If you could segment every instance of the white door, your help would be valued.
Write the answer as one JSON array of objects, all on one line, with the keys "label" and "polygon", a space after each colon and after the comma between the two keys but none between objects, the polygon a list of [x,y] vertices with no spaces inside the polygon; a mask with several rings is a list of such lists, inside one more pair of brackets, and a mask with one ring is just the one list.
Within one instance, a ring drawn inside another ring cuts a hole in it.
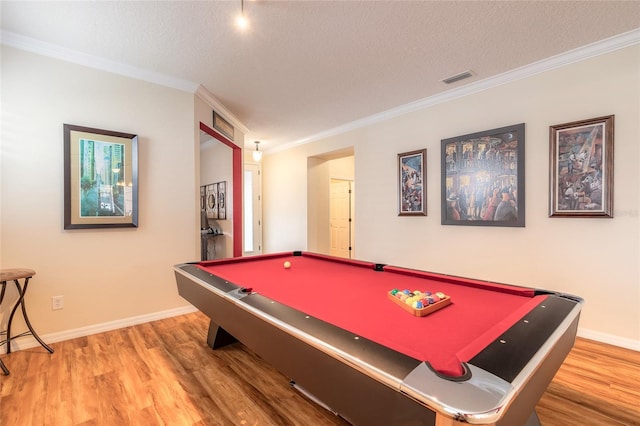
[{"label": "white door", "polygon": [[244,230],[243,234],[244,238],[244,256],[262,254],[261,246],[262,242],[261,195],[261,171],[260,164],[250,163],[245,163],[244,168],[244,177],[243,181],[244,189],[243,193],[244,209],[244,215],[243,220]]},{"label": "white door", "polygon": [[353,248],[352,242],[353,240],[353,214],[353,204],[352,199],[353,195],[352,186],[353,182],[348,180],[331,179],[330,196],[330,255],[345,258],[352,258]]}]

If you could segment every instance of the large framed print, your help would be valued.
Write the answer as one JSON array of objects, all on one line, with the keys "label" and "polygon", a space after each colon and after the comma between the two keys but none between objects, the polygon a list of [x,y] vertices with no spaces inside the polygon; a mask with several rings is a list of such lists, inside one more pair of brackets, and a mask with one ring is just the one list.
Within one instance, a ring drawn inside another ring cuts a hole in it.
[{"label": "large framed print", "polygon": [[398,194],[399,216],[416,216],[414,215],[426,216],[427,213],[426,208],[426,149],[414,151],[398,154]]},{"label": "large framed print", "polygon": [[613,175],[614,133],[614,115],[550,126],[550,217],[580,217],[613,218]]},{"label": "large framed print", "polygon": [[513,125],[441,140],[441,169],[442,173],[441,192],[441,224],[446,225],[520,227],[525,227],[525,123]]},{"label": "large framed print", "polygon": [[67,124],[64,125],[64,229],[138,227],[138,135]]}]

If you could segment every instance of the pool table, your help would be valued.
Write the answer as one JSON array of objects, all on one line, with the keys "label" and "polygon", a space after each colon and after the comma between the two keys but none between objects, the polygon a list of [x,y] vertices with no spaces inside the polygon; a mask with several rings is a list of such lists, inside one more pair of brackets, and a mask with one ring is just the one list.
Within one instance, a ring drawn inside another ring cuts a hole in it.
[{"label": "pool table", "polygon": [[[582,301],[579,297],[554,292],[428,272],[375,263],[337,258],[308,252],[289,252],[182,264],[174,266],[178,293],[210,318],[208,344],[214,349],[239,340],[291,379],[291,383],[314,400],[354,425],[457,425],[463,423],[507,426],[539,424],[534,407],[572,347],[575,339]],[[395,289],[446,294],[452,303],[428,315],[420,316],[391,299],[389,292]]]}]

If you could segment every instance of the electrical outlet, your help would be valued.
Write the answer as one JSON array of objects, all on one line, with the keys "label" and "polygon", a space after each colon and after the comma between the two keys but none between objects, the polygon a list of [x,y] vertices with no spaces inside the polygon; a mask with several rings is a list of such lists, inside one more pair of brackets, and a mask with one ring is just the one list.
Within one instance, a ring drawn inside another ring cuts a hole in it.
[{"label": "electrical outlet", "polygon": [[56,296],[52,297],[52,310],[59,310],[64,308],[64,296]]}]

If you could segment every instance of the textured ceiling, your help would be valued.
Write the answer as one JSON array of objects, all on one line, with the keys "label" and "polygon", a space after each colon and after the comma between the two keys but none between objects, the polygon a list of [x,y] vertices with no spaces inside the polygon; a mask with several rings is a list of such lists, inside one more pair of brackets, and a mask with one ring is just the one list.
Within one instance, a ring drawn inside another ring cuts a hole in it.
[{"label": "textured ceiling", "polygon": [[[606,38],[640,28],[640,2],[594,1],[244,1],[244,11],[250,22],[249,31],[239,32],[232,21],[242,6],[239,1],[161,1],[1,2],[2,30],[83,53],[202,85],[250,130],[246,141],[261,140],[264,149],[303,140],[324,131],[467,84],[479,81]],[[447,86],[440,80],[466,70],[474,72],[472,78]]]}]

